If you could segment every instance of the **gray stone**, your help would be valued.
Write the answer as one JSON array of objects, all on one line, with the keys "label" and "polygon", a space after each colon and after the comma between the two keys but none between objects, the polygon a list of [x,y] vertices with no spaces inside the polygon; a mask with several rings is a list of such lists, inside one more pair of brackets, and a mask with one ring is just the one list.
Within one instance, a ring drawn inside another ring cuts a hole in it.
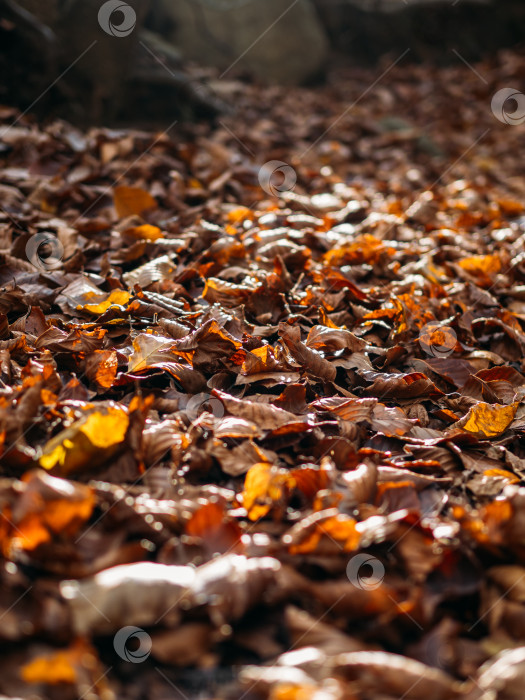
[{"label": "gray stone", "polygon": [[172,25],[169,36],[172,42],[181,49],[183,56],[205,65],[215,66],[228,75],[234,70],[247,71],[265,82],[287,84],[300,84],[322,72],[328,53],[328,40],[311,0],[161,0],[163,9]]}]

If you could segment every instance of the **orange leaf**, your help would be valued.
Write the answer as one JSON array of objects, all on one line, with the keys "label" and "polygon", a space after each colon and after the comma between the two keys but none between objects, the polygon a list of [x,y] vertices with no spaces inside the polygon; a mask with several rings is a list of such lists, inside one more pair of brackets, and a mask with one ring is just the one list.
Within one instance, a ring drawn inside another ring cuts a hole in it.
[{"label": "orange leaf", "polygon": [[353,242],[338,248],[330,250],[324,255],[324,259],[327,264],[336,268],[340,265],[345,264],[360,264],[367,263],[372,264],[378,261],[382,255],[388,255],[393,256],[396,252],[394,248],[386,246],[384,242],[370,234],[364,234],[356,238]]},{"label": "orange leaf", "polygon": [[507,199],[498,199],[497,202],[501,210],[505,215],[514,217],[518,216],[523,213],[524,209],[523,203],[519,201],[515,200]]},{"label": "orange leaf", "polygon": [[115,379],[118,366],[118,361],[116,352],[111,350],[98,350],[94,352],[100,359],[95,375],[95,382],[102,388],[107,389],[111,387]]},{"label": "orange leaf", "polygon": [[520,479],[514,473],[502,469],[495,468],[489,469],[484,471],[484,475],[490,477],[498,478],[503,478],[507,479],[511,483],[519,483]]},{"label": "orange leaf", "polygon": [[159,227],[152,225],[146,224],[135,226],[136,227],[131,227],[123,231],[123,234],[134,238],[140,240],[156,241],[158,239],[163,237],[162,231]]},{"label": "orange leaf", "polygon": [[233,520],[226,517],[224,505],[214,502],[209,502],[200,507],[192,516],[186,525],[186,533],[191,536],[201,538],[207,549],[212,552],[225,552],[233,551],[240,544],[242,532],[238,524]]},{"label": "orange leaf", "polygon": [[236,208],[229,211],[227,216],[229,223],[233,224],[237,224],[242,223],[245,219],[253,220],[254,216],[253,211],[246,207],[242,206]]},{"label": "orange leaf", "polygon": [[[23,666],[21,670],[21,677],[27,683],[41,683],[53,685],[61,683],[73,684],[78,681],[78,670],[85,670],[90,674],[97,670],[99,663],[96,651],[87,643],[81,640],[76,640],[69,648],[58,651],[48,655],[38,657]],[[98,685],[98,680],[93,685]]]},{"label": "orange leaf", "polygon": [[24,486],[21,494],[13,504],[5,507],[2,513],[0,535],[3,550],[7,557],[13,549],[33,550],[39,545],[50,540],[55,533],[63,536],[74,535],[91,516],[95,503],[95,497],[91,488],[81,484],[73,484],[66,480],[53,477],[40,470],[27,473],[22,479]]},{"label": "orange leaf", "polygon": [[329,485],[331,480],[330,470],[322,468],[306,467],[301,467],[290,472],[291,477],[295,480],[297,489],[303,493],[309,499],[313,499],[318,491],[326,489]]},{"label": "orange leaf", "polygon": [[360,534],[356,529],[356,522],[354,519],[344,515],[339,515],[324,522],[319,525],[320,530],[335,540],[343,543],[343,547],[345,551],[351,551],[357,548],[360,540]]},{"label": "orange leaf", "polygon": [[97,384],[99,388],[105,390],[111,388],[115,380],[118,367],[118,362],[117,353],[113,350],[94,350],[91,354],[86,357],[86,375],[89,379]]},{"label": "orange leaf", "polygon": [[460,260],[459,263],[460,267],[468,273],[479,279],[479,282],[485,286],[493,282],[493,276],[501,270],[501,262],[498,255],[476,255]]},{"label": "orange leaf", "polygon": [[323,694],[318,687],[312,684],[300,684],[283,681],[278,683],[272,690],[268,700],[314,700],[315,696],[322,697]]},{"label": "orange leaf", "polygon": [[285,543],[290,543],[289,550],[291,554],[306,554],[314,552],[317,548],[322,537],[326,537],[345,551],[354,551],[359,545],[361,536],[356,527],[356,521],[351,517],[341,514],[327,517],[320,512],[313,515],[305,522],[300,523],[291,530],[297,530],[297,535],[289,534],[283,538]]},{"label": "orange leaf", "polygon": [[52,684],[65,683],[74,684],[77,679],[77,671],[71,662],[70,653],[61,651],[49,656],[40,657],[22,667],[21,674],[24,681],[28,683],[43,683]]},{"label": "orange leaf", "polygon": [[266,515],[276,505],[282,505],[285,496],[294,484],[294,479],[287,471],[273,466],[267,463],[259,463],[250,468],[246,475],[244,489],[242,494],[243,504],[248,513],[249,519],[254,521]]},{"label": "orange leaf", "polygon": [[157,202],[147,191],[137,187],[120,186],[115,188],[114,193],[114,205],[117,213],[120,218],[133,215],[140,215],[147,210],[157,208]]}]

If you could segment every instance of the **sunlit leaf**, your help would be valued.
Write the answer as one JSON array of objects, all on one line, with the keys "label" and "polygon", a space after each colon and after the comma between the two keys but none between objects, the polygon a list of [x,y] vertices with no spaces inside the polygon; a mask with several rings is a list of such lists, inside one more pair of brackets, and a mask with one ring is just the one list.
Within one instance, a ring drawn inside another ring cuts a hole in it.
[{"label": "sunlit leaf", "polygon": [[519,483],[520,478],[511,472],[503,469],[499,469],[495,468],[496,469],[489,469],[484,472],[485,476],[496,478],[503,478],[512,483]]},{"label": "sunlit leaf", "polygon": [[140,333],[133,341],[133,353],[129,358],[129,372],[136,372],[145,370],[159,362],[173,361],[177,358],[169,352],[173,346],[175,341],[171,339],[146,333]]},{"label": "sunlit leaf", "polygon": [[104,300],[93,303],[86,304],[77,308],[80,310],[87,311],[93,314],[99,315],[103,313],[113,306],[122,306],[128,303],[131,297],[131,295],[126,290],[114,289]]},{"label": "sunlit leaf", "polygon": [[162,230],[156,226],[148,224],[142,224],[142,225],[131,227],[122,231],[123,234],[139,240],[147,240],[153,242],[163,237]]},{"label": "sunlit leaf", "polygon": [[518,403],[514,403],[508,406],[480,402],[471,408],[466,416],[455,425],[468,432],[487,437],[496,437],[502,434],[509,426],[512,422],[516,413],[518,407]]},{"label": "sunlit leaf", "polygon": [[124,441],[129,424],[129,416],[127,410],[115,404],[111,404],[102,409],[90,412],[46,443],[39,461],[40,465],[47,470],[53,470],[62,475],[68,475],[106,460],[121,446]]},{"label": "sunlit leaf", "polygon": [[228,221],[233,224],[237,224],[241,223],[247,219],[252,221],[254,217],[253,211],[246,207],[238,207],[233,209],[228,212]]},{"label": "sunlit leaf", "polygon": [[86,375],[102,389],[110,389],[115,380],[118,367],[118,362],[117,353],[113,350],[95,350],[92,354],[88,356],[86,365]]},{"label": "sunlit leaf", "polygon": [[361,535],[356,528],[356,520],[346,515],[334,513],[334,509],[326,511],[319,511],[305,518],[296,525],[282,538],[292,555],[314,553],[321,543],[322,538],[325,538],[334,545],[335,551],[354,551],[359,545]]},{"label": "sunlit leaf", "polygon": [[316,695],[320,695],[322,698],[322,693],[318,687],[313,684],[311,685],[303,684],[303,685],[288,683],[285,681],[277,684],[272,690],[269,700],[315,700]]},{"label": "sunlit leaf", "polygon": [[5,506],[0,517],[2,547],[7,557],[12,549],[33,550],[39,545],[48,541],[55,535],[72,536],[91,516],[95,503],[95,497],[92,488],[81,484],[74,484],[64,479],[58,479],[39,470],[30,472],[22,478],[23,486],[15,503]]},{"label": "sunlit leaf", "polygon": [[[94,673],[92,688],[96,688],[103,679],[103,675],[96,673],[101,670],[96,650],[83,640],[77,640],[69,647],[47,655],[39,656],[21,668],[21,677],[27,683],[37,683],[53,685],[62,684],[76,684],[80,679],[80,674],[87,674],[88,678]],[[104,682],[97,693],[103,690]]]},{"label": "sunlit leaf", "polygon": [[113,198],[114,196],[114,205],[118,216],[122,218],[133,215],[140,215],[147,210],[157,208],[157,201],[145,190],[138,187],[120,186],[114,189]]},{"label": "sunlit leaf", "polygon": [[329,467],[320,466],[322,467],[305,466],[300,468],[291,470],[290,475],[295,482],[295,487],[305,496],[309,499],[313,500],[318,491],[326,489],[330,485],[333,476],[332,471]]},{"label": "sunlit leaf", "polygon": [[294,480],[288,472],[266,463],[259,463],[250,468],[246,475],[242,497],[243,506],[247,510],[249,519],[254,521],[265,516],[275,507],[282,507],[285,496],[294,485]]},{"label": "sunlit leaf", "polygon": [[241,538],[242,532],[238,524],[232,519],[228,519],[226,515],[224,506],[216,502],[210,502],[203,505],[195,511],[190,519],[186,524],[186,533],[191,536],[201,538],[206,549],[211,552],[227,552],[237,550],[241,548]]},{"label": "sunlit leaf", "polygon": [[492,286],[494,277],[501,269],[501,258],[496,254],[490,254],[488,255],[477,255],[465,258],[459,261],[459,266],[467,273],[477,279],[477,283],[481,286],[486,288]]},{"label": "sunlit leaf", "polygon": [[384,242],[369,234],[365,234],[356,238],[353,242],[348,244],[343,247],[334,249],[325,254],[325,262],[329,265],[335,267],[346,264],[360,264],[367,263],[372,264],[380,259],[381,255],[394,255],[395,249],[384,244]]},{"label": "sunlit leaf", "polygon": [[73,660],[69,651],[57,652],[55,654],[38,658],[22,667],[21,675],[24,681],[28,683],[44,683],[54,685],[60,683],[65,683],[74,684],[77,679],[77,670],[73,664]]}]

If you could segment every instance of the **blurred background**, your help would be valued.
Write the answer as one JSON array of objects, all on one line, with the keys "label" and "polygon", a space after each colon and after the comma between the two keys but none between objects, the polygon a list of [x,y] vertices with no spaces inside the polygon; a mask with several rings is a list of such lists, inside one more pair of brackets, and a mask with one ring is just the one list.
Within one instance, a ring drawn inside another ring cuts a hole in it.
[{"label": "blurred background", "polygon": [[342,66],[373,66],[402,55],[405,62],[422,62],[438,66],[481,59],[503,48],[519,48],[525,39],[525,3],[521,0],[130,0],[44,0],[0,0],[0,103],[36,113],[41,117],[60,117],[85,126],[93,124],[169,124],[178,119],[192,121],[235,109],[228,98],[228,81],[241,78],[266,84],[307,85],[323,83],[335,68]]}]

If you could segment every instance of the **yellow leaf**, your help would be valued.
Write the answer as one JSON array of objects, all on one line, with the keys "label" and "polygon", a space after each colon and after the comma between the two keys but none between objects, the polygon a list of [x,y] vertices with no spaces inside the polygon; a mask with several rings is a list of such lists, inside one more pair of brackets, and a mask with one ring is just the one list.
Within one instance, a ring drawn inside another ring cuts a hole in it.
[{"label": "yellow leaf", "polygon": [[116,289],[109,294],[106,299],[97,303],[89,304],[82,306],[78,306],[77,309],[89,312],[98,315],[102,314],[112,306],[121,306],[129,302],[131,295],[126,290]]},{"label": "yellow leaf", "polygon": [[457,426],[468,432],[476,434],[480,434],[486,437],[496,437],[502,434],[512,422],[518,407],[518,402],[507,406],[497,404],[479,403],[470,409],[466,417]]},{"label": "yellow leaf", "polygon": [[142,240],[155,241],[158,239],[163,237],[163,234],[160,228],[156,226],[147,224],[143,224],[135,227],[131,227],[123,231],[123,234],[127,235],[136,239]]},{"label": "yellow leaf", "polygon": [[103,414],[98,412],[90,414],[85,423],[80,429],[83,434],[87,436],[91,443],[96,446],[102,448],[106,448],[123,441],[129,424],[129,417],[123,410],[116,406],[112,407],[107,408],[107,414]]},{"label": "yellow leaf", "polygon": [[288,472],[266,463],[259,463],[252,466],[246,475],[244,489],[242,494],[243,504],[248,513],[249,519],[255,521],[264,516],[271,510],[273,506],[280,503],[287,492],[294,484],[294,480]]},{"label": "yellow leaf", "polygon": [[100,463],[111,456],[124,441],[129,424],[129,417],[126,410],[116,405],[111,405],[99,411],[92,412],[82,418],[50,440],[45,446],[39,462],[43,468],[49,470],[53,469],[66,476],[80,470],[89,465]]},{"label": "yellow leaf", "polygon": [[147,210],[157,208],[157,203],[150,193],[138,187],[121,186],[114,189],[114,205],[118,215],[121,218],[133,215],[140,215]]}]

